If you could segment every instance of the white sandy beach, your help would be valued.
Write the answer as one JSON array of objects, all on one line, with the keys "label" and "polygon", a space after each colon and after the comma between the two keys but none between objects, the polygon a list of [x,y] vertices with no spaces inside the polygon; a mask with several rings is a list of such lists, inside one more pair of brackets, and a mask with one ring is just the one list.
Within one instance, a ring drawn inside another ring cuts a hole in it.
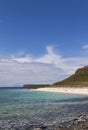
[{"label": "white sandy beach", "polygon": [[64,87],[54,88],[50,88],[46,87],[48,88],[39,88],[34,91],[41,91],[52,92],[65,93],[79,94],[88,95],[88,88],[87,87],[79,88],[74,88],[68,87],[70,88],[66,87],[68,88]]}]

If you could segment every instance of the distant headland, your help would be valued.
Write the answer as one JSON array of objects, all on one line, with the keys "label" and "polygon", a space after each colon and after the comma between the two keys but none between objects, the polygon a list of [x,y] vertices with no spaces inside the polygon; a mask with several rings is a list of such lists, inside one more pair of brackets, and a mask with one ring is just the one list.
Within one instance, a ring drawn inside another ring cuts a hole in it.
[{"label": "distant headland", "polygon": [[34,89],[40,88],[51,87],[88,87],[88,66],[84,66],[84,67],[77,69],[75,73],[69,77],[63,80],[52,84],[53,85],[49,84],[25,84],[24,83],[23,88]]},{"label": "distant headland", "polygon": [[52,86],[49,84],[25,84],[24,83],[23,88],[32,89],[43,88]]},{"label": "distant headland", "polygon": [[88,87],[88,66],[84,66],[84,67],[77,69],[75,73],[69,77],[59,82],[54,83],[53,86],[56,87],[60,86],[67,87]]}]

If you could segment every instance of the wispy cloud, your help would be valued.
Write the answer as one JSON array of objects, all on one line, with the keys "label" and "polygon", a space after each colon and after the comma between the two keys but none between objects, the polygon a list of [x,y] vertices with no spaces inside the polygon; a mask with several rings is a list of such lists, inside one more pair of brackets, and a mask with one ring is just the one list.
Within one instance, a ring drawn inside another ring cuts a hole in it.
[{"label": "wispy cloud", "polygon": [[20,53],[19,51],[17,55],[12,55],[7,58],[8,57],[1,57],[0,60],[0,86],[6,86],[21,85],[27,83],[52,83],[61,80],[65,78],[74,72],[77,68],[88,64],[88,58],[75,57],[69,58],[70,57],[64,58],[59,54],[58,55],[55,51],[55,48],[51,46],[48,46],[46,47],[47,53],[42,56],[33,58],[35,57],[30,54],[26,54],[25,52]]},{"label": "wispy cloud", "polygon": [[80,64],[76,61],[79,61],[80,58],[80,62],[84,63],[81,61],[85,59],[84,58],[76,57],[68,58],[70,57],[66,58],[63,58],[59,53],[58,55],[55,51],[55,48],[52,46],[47,46],[46,49],[47,53],[42,56],[41,56],[37,58],[35,56],[35,58],[30,55],[31,54],[26,54],[24,57],[20,56],[22,57],[17,57],[13,56],[12,59],[12,60],[22,63],[39,63],[46,64],[50,64],[56,67],[58,67],[62,69],[66,72],[71,73],[78,67],[79,67],[81,63]]},{"label": "wispy cloud", "polygon": [[84,49],[88,49],[88,44],[84,45],[81,47]]}]

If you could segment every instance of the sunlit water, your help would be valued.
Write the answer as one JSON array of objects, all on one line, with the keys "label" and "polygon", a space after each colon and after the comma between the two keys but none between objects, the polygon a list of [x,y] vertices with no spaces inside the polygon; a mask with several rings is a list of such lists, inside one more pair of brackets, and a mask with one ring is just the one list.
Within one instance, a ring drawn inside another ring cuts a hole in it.
[{"label": "sunlit water", "polygon": [[18,117],[22,117],[39,118],[48,120],[53,121],[59,118],[59,119],[68,118],[73,116],[78,115],[82,113],[88,113],[88,98],[87,96],[70,94],[66,94],[50,92],[39,92],[23,89],[0,89],[0,119],[3,118],[16,116]]}]

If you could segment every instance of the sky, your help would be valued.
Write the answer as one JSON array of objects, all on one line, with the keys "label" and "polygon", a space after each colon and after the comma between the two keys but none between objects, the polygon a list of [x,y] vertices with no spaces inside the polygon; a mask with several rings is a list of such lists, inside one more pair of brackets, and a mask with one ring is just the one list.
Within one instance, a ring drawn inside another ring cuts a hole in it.
[{"label": "sky", "polygon": [[0,87],[13,86],[22,86],[23,84],[40,83],[53,83],[62,80],[67,77],[74,73],[76,69],[83,66],[88,65],[88,0],[0,0]]}]

